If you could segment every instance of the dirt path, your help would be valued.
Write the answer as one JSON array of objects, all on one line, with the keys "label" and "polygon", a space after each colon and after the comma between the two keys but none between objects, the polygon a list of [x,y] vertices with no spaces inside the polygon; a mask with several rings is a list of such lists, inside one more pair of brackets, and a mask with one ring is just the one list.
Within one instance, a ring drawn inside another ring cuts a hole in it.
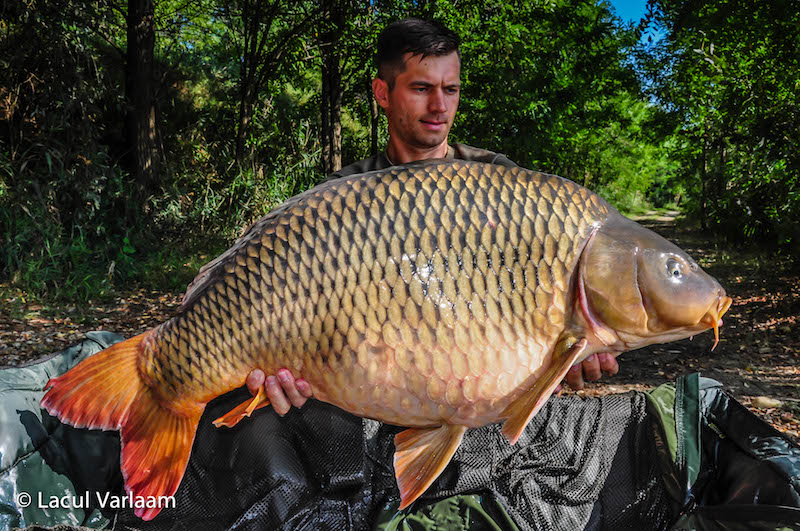
[{"label": "dirt path", "polygon": [[[800,274],[792,269],[791,263],[717,245],[700,231],[677,227],[674,216],[648,216],[638,221],[683,247],[712,275],[720,281],[734,301],[720,331],[720,343],[712,353],[713,334],[705,333],[690,340],[654,346],[620,355],[620,373],[599,383],[590,384],[577,394],[594,396],[635,390],[647,390],[685,374],[698,371],[703,375],[721,381],[735,397],[796,441],[800,441],[800,383],[798,365],[800,354]],[[79,306],[71,304],[47,305],[29,300],[24,293],[0,283],[0,366],[17,365],[61,350],[81,340],[86,331],[102,329],[113,331],[129,337],[161,322],[170,316],[180,304],[182,294],[129,289],[111,300]],[[781,405],[771,404],[765,399],[777,400]]]}]

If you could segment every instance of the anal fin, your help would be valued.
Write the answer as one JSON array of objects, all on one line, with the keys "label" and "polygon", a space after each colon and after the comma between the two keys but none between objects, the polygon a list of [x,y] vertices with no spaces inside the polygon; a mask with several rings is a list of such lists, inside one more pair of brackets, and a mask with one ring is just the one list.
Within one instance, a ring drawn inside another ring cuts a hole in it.
[{"label": "anal fin", "polygon": [[588,344],[585,338],[571,345],[563,354],[558,355],[558,350],[562,348],[561,344],[557,347],[557,351],[554,355],[553,365],[534,383],[533,387],[512,403],[502,412],[501,416],[507,419],[501,430],[503,434],[512,445],[516,443],[532,417],[539,411],[558,385],[564,378],[570,368],[580,356]]},{"label": "anal fin", "polygon": [[271,404],[262,385],[255,397],[240,404],[224,415],[213,421],[214,426],[219,428],[220,426],[233,427],[240,421],[246,417],[248,417],[256,410]]},{"label": "anal fin", "polygon": [[[176,492],[185,472],[189,459],[199,421],[205,406],[197,403],[192,408],[187,404],[182,407],[182,415],[163,406],[152,395],[144,395],[133,404],[130,415],[121,429],[121,468],[127,492],[149,501],[144,507],[135,507],[134,514],[146,521],[152,520],[165,507],[170,505],[162,496],[171,496]],[[157,507],[151,507],[151,502],[157,502]]]},{"label": "anal fin", "polygon": [[394,464],[397,481],[401,496],[401,504],[399,508],[403,509],[415,501],[433,482],[442,472],[450,461],[461,442],[466,430],[466,426],[445,424],[437,428],[409,428],[395,435],[395,447]]}]

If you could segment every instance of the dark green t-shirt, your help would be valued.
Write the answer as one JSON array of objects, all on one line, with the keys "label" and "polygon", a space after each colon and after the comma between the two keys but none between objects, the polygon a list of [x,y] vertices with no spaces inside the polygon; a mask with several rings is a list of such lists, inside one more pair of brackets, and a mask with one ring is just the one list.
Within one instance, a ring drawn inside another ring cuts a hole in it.
[{"label": "dark green t-shirt", "polygon": [[[517,166],[517,164],[510,160],[505,155],[459,143],[448,145],[448,151],[444,159],[454,159],[498,164],[506,166]],[[388,157],[385,151],[374,156],[354,163],[347,166],[325,178],[323,182],[329,180],[367,172],[385,169],[395,165]]]}]

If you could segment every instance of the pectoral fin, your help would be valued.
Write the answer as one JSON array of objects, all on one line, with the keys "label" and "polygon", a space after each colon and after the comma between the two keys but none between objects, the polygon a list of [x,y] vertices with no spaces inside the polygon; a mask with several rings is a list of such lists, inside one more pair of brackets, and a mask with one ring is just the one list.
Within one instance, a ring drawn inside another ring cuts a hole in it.
[{"label": "pectoral fin", "polygon": [[534,383],[533,387],[512,403],[502,412],[501,416],[507,419],[501,431],[511,444],[515,444],[530,420],[540,409],[553,392],[556,387],[563,379],[570,368],[580,356],[586,347],[588,342],[585,338],[575,343],[562,354],[558,355],[558,349],[563,348],[560,343],[554,356],[553,365]]},{"label": "pectoral fin", "polygon": [[234,426],[243,419],[250,416],[256,410],[268,406],[270,403],[263,386],[259,388],[257,395],[239,405],[224,415],[213,421],[215,427],[225,426],[230,428]]},{"label": "pectoral fin", "polygon": [[395,447],[394,464],[397,481],[401,496],[401,504],[399,508],[403,509],[408,506],[420,496],[442,472],[450,461],[461,442],[467,427],[459,425],[444,425],[438,428],[417,429],[413,428],[407,429],[395,436]]}]

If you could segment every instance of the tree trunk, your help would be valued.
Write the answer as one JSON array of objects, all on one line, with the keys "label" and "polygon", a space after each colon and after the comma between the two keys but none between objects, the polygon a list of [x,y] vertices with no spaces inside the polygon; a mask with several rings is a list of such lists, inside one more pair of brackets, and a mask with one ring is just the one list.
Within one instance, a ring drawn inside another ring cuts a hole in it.
[{"label": "tree trunk", "polygon": [[708,188],[707,184],[708,170],[708,135],[707,132],[703,135],[702,145],[701,168],[701,190],[700,213],[700,219],[701,227],[704,231],[708,229],[707,216]]},{"label": "tree trunk", "polygon": [[239,115],[237,130],[235,160],[238,167],[242,168],[246,155],[245,151],[246,147],[246,138],[248,129],[252,118],[253,110],[253,106],[251,94],[251,89],[243,75],[240,90]]},{"label": "tree trunk", "polygon": [[321,158],[323,174],[328,175],[332,174],[331,145],[332,139],[330,121],[330,101],[331,97],[330,78],[328,70],[329,65],[326,55],[327,51],[322,51],[323,59],[321,69],[321,78],[322,83],[321,92],[320,110],[321,114]]},{"label": "tree trunk", "polygon": [[371,141],[371,152],[372,156],[376,156],[378,153],[378,143],[379,121],[379,107],[373,93],[371,80],[367,76],[366,85],[366,91],[370,109]]},{"label": "tree trunk", "polygon": [[236,131],[235,160],[237,166],[240,170],[244,166],[247,134],[251,120],[254,106],[253,95],[257,89],[253,84],[255,78],[253,68],[257,64],[257,60],[254,56],[258,35],[258,29],[262,13],[257,9],[253,9],[249,2],[245,1],[242,6],[241,18],[244,30],[241,54],[241,67],[239,83],[239,111],[238,122]]},{"label": "tree trunk", "polygon": [[331,106],[330,110],[331,134],[331,173],[338,171],[342,168],[342,129],[341,116],[342,94],[341,72],[340,65],[340,54],[337,52],[333,61],[335,65],[335,69],[332,73],[331,80]]},{"label": "tree trunk", "polygon": [[717,189],[716,191],[718,199],[725,197],[727,184],[727,166],[726,168],[727,151],[724,145],[724,141],[722,137],[718,141],[718,150],[720,163],[718,172]]},{"label": "tree trunk", "polygon": [[327,29],[322,35],[321,39],[322,61],[322,97],[321,101],[322,135],[321,134],[323,172],[328,175],[337,171],[342,168],[342,132],[341,119],[342,85],[341,62],[340,53],[338,49],[339,36],[344,25],[344,18],[342,6],[336,0],[327,3],[324,15]]},{"label": "tree trunk", "polygon": [[130,0],[128,4],[127,28],[126,94],[128,105],[126,124],[127,142],[129,147],[128,166],[135,178],[139,195],[143,198],[150,194],[157,185],[158,160],[155,103],[154,96],[154,46],[155,42],[154,21],[154,0]]}]

